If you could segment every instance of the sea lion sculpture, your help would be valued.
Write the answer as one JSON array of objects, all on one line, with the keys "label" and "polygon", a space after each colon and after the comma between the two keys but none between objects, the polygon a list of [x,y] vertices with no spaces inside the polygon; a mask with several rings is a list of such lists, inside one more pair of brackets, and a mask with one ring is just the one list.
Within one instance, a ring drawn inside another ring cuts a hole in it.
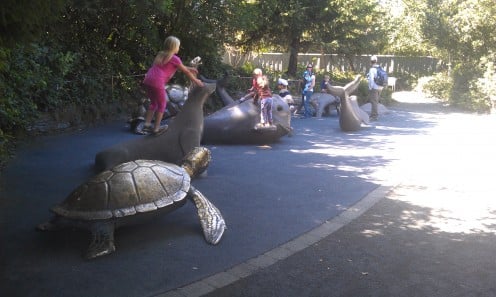
[{"label": "sea lion sculpture", "polygon": [[273,94],[273,104],[272,108],[274,129],[262,129],[258,130],[254,128],[260,121],[260,107],[254,104],[253,99],[248,99],[244,101],[234,100],[228,93],[225,88],[228,79],[226,75],[224,78],[218,81],[216,91],[222,101],[226,106],[215,112],[205,117],[202,143],[207,144],[262,144],[273,143],[277,141],[283,136],[290,134],[292,130],[290,123],[291,119],[291,113],[288,104],[278,95]]},{"label": "sea lion sculpture", "polygon": [[283,101],[287,103],[290,108],[290,112],[293,113],[297,108],[297,106],[302,102],[297,102],[297,100],[296,98],[291,95],[293,94],[288,93],[283,96],[282,96],[280,92],[279,95]]},{"label": "sea lion sculpture", "polygon": [[361,76],[357,75],[353,81],[347,84],[343,87],[339,86],[327,86],[329,93],[340,98],[341,104],[339,118],[339,122],[341,130],[348,132],[352,131],[356,131],[360,129],[362,123],[369,124],[369,118],[368,114],[359,107],[355,96],[350,96],[351,93],[355,91],[358,87],[360,83]]},{"label": "sea lion sculpture", "polygon": [[108,170],[121,163],[140,159],[157,160],[173,163],[179,165],[183,157],[194,148],[200,146],[200,144],[204,123],[203,105],[207,99],[215,90],[215,84],[205,83],[204,87],[195,87],[189,92],[188,97],[182,109],[173,120],[169,122],[169,128],[165,133],[156,136],[151,135],[138,138],[125,142],[117,144],[96,154],[95,159],[95,169],[99,172],[104,170]]},{"label": "sea lion sculpture", "polygon": [[331,106],[335,108],[338,116],[340,112],[340,98],[334,95],[325,93],[318,92],[313,94],[310,100],[310,104],[314,107],[315,111],[315,116],[319,118],[324,114],[330,114],[331,110]]}]

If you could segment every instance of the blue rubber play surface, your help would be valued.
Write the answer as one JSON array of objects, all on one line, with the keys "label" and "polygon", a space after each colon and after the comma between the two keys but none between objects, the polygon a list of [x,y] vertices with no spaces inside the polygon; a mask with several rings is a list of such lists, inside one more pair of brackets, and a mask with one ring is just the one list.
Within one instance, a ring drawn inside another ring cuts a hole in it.
[{"label": "blue rubber play surface", "polygon": [[[365,128],[355,133],[344,133],[340,130],[337,116],[331,116],[320,119],[293,119],[294,136],[281,138],[279,142],[265,146],[245,145],[209,145],[213,160],[205,176],[193,181],[193,185],[214,203],[222,212],[228,227],[221,242],[215,247],[205,243],[194,205],[189,202],[177,211],[142,224],[118,229],[115,234],[117,251],[111,255],[88,261],[80,257],[90,242],[90,234],[76,229],[67,229],[48,233],[36,232],[34,226],[51,218],[49,208],[61,201],[76,187],[94,175],[93,164],[95,154],[104,148],[127,139],[146,136],[132,135],[122,122],[74,133],[37,138],[23,145],[16,156],[7,166],[1,175],[0,202],[1,230],[0,237],[1,296],[61,296],[68,297],[91,296],[152,296],[187,284],[215,273],[222,271],[274,248],[316,227],[345,210],[380,185],[365,176],[391,161],[377,153],[366,154],[369,148],[382,145],[371,140],[374,135],[391,133],[375,128]],[[345,150],[363,150],[358,156],[338,153]],[[390,124],[402,123],[398,115]]]}]

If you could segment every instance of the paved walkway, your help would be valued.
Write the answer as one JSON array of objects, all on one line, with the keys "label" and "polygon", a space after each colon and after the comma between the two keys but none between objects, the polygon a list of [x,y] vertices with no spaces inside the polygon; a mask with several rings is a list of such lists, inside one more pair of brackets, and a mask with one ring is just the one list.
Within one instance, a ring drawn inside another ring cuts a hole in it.
[{"label": "paved walkway", "polygon": [[453,113],[445,114],[439,105],[432,105],[429,100],[422,101],[411,93],[397,94],[402,102],[397,108],[417,114],[432,122],[432,126],[415,136],[398,136],[395,162],[390,167],[389,186],[380,186],[351,208],[324,224],[286,244],[224,272],[158,296],[337,296],[496,296],[496,260],[494,256],[496,249],[496,187],[494,170],[495,164],[496,139],[491,136],[496,125],[496,116],[478,116]]},{"label": "paved walkway", "polygon": [[5,232],[1,233],[0,296],[359,296],[494,296],[496,288],[492,281],[496,275],[494,224],[496,208],[490,197],[494,197],[494,142],[491,136],[496,117],[446,113],[442,107],[408,93],[401,96],[402,102],[373,126],[354,133],[341,133],[335,117],[294,121],[296,135],[270,147],[212,146],[214,160],[205,179],[197,180],[195,185],[220,208],[226,218],[229,228],[220,245],[212,247],[202,242],[198,224],[190,205],[154,223],[118,230],[116,254],[95,261],[83,262],[79,254],[88,242],[83,232],[42,234],[31,231],[34,224],[48,218],[47,208],[60,200],[79,183],[92,175],[91,166],[95,151],[116,141],[136,136],[112,133],[121,126],[112,126],[96,131],[82,131],[78,139],[71,136],[48,138],[26,147],[6,169],[2,177],[1,217]]}]

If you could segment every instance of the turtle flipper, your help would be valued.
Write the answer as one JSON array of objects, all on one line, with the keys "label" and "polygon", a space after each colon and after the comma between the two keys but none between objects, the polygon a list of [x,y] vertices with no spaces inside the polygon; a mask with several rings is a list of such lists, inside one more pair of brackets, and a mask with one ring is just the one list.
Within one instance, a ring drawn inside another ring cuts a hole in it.
[{"label": "turtle flipper", "polygon": [[114,228],[113,224],[109,223],[98,223],[100,224],[95,224],[91,227],[92,237],[92,241],[89,246],[88,249],[84,255],[86,259],[90,259],[109,254],[115,251],[114,238]]},{"label": "turtle flipper", "polygon": [[191,186],[189,192],[189,196],[193,201],[197,209],[198,213],[203,230],[204,236],[207,242],[214,245],[218,243],[222,237],[224,232],[226,228],[226,225],[221,213],[202,193]]},{"label": "turtle flipper", "polygon": [[36,228],[37,231],[52,231],[57,229],[60,227],[53,221],[55,220],[51,220],[37,225]]}]

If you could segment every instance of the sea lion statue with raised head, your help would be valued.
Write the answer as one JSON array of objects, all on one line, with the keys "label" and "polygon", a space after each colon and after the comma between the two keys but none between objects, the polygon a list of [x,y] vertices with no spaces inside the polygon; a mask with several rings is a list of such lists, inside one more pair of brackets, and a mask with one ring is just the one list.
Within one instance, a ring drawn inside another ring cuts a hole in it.
[{"label": "sea lion statue with raised head", "polygon": [[169,122],[168,129],[163,134],[157,135],[148,135],[125,142],[119,143],[96,154],[95,159],[95,168],[98,172],[111,169],[118,164],[139,159],[158,160],[178,164],[180,163],[184,156],[194,148],[200,146],[204,123],[203,105],[207,99],[215,90],[215,84],[205,83],[204,87],[195,87],[189,92],[188,97],[182,109],[173,120]]}]

